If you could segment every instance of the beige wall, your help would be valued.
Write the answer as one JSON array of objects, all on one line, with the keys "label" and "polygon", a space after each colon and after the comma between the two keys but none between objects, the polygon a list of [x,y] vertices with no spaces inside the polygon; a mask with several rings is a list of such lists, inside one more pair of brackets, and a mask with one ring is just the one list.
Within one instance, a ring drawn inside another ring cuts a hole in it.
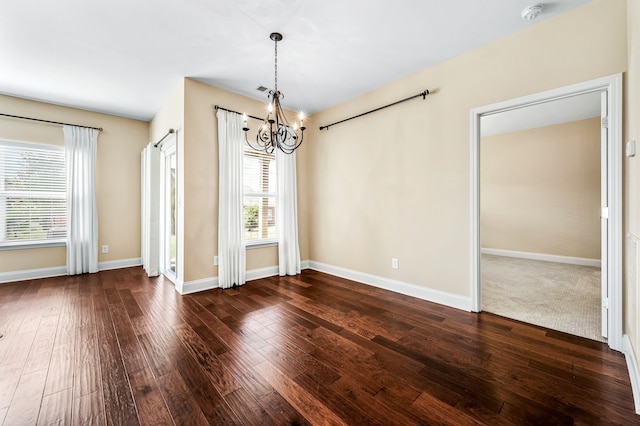
[{"label": "beige wall", "polygon": [[182,130],[184,119],[184,80],[181,80],[163,106],[156,114],[149,124],[149,142],[157,143],[162,137],[166,135],[169,129]]},{"label": "beige wall", "polygon": [[[626,2],[622,0],[596,0],[581,7],[438,65],[429,68],[315,115],[314,119],[320,125],[330,123],[414,94],[426,88],[434,92],[426,101],[415,100],[333,127],[328,131],[318,131],[315,126],[309,153],[310,224],[309,228],[310,256],[312,260],[394,279],[463,296],[470,295],[471,200],[470,191],[470,147],[469,112],[473,108],[619,72],[626,71]],[[390,268],[390,257],[399,257],[400,267],[397,271]]]},{"label": "beige wall", "polygon": [[[133,259],[140,258],[140,151],[147,142],[148,136],[148,123],[124,118],[0,95],[0,110],[4,112],[10,111],[14,115],[24,116],[104,128],[98,139],[97,166],[97,196],[99,231],[99,245],[108,244],[111,251],[107,254],[99,253],[99,262]],[[8,272],[62,266],[66,264],[66,252],[64,247],[0,251],[0,272]],[[61,126],[0,117],[0,138],[13,140],[65,145]]]},{"label": "beige wall", "polygon": [[184,190],[183,186],[184,178],[184,167],[183,163],[184,155],[184,79],[182,79],[160,111],[159,110],[149,124],[150,142],[156,144],[168,133],[169,129],[173,129],[177,133],[168,136],[163,141],[163,145],[172,142],[176,142],[176,182],[177,190],[176,195],[178,196],[176,208],[177,212],[176,219],[176,269],[175,271],[178,282],[184,282],[184,241],[181,236],[184,234],[184,205],[183,201],[180,197]]},{"label": "beige wall", "polygon": [[[218,189],[218,161],[217,122],[213,106],[217,104],[226,108],[257,116],[263,116],[265,112],[264,103],[190,79],[186,79],[184,93],[184,262],[184,282],[214,277],[219,275],[212,259],[217,255]],[[296,151],[298,156],[299,198],[299,238],[302,259],[308,259],[308,244],[306,219],[307,215],[305,189],[307,180],[306,173],[306,144]],[[277,265],[277,247],[247,249],[247,270],[257,269]]]},{"label": "beige wall", "polygon": [[[634,157],[628,158],[624,161],[625,171],[624,187],[625,231],[632,237],[626,239],[625,252],[625,272],[624,276],[625,288],[625,311],[624,332],[629,335],[637,358],[640,353],[639,292],[638,261],[640,257],[638,251],[640,243],[640,153]],[[628,56],[628,70],[625,83],[625,140],[634,140],[640,144],[640,3],[636,0],[627,0]]]},{"label": "beige wall", "polygon": [[601,246],[600,213],[600,118],[591,119],[486,137],[481,139],[481,247],[487,248],[595,259],[600,259]]}]

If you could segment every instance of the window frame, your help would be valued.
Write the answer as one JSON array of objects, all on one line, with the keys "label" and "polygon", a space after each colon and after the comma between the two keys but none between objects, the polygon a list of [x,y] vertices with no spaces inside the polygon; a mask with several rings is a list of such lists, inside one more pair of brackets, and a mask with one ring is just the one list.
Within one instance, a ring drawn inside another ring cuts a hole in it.
[{"label": "window frame", "polygon": [[[64,237],[38,240],[34,239],[30,240],[4,241],[0,241],[0,251],[9,250],[57,247],[65,247],[67,242],[66,234]],[[64,159],[66,162],[65,154],[65,150],[64,146],[55,144],[41,143],[26,141],[20,141],[0,138],[0,145],[7,147],[46,151],[62,153]],[[63,199],[66,200],[67,195],[66,184],[66,175],[65,177],[65,190]],[[6,196],[7,192],[0,188],[0,196]],[[66,201],[65,204],[65,217],[67,213],[66,210]],[[55,197],[42,197],[52,199]],[[66,173],[66,166],[64,172]]]},{"label": "window frame", "polygon": [[[248,240],[245,238],[245,249],[259,248],[276,245],[278,244],[277,229],[277,223],[274,219],[274,226],[276,230],[276,236],[271,238],[260,238],[252,240]],[[246,198],[272,198],[274,201],[276,217],[278,213],[277,198],[277,180],[274,185],[275,188],[275,192],[263,192],[245,191],[243,187],[243,212]],[[253,151],[258,154],[262,153],[264,156],[264,151],[254,149],[246,145],[243,148],[243,164],[246,157],[247,151]],[[275,151],[273,154],[273,163],[277,169],[277,161]],[[277,172],[274,170],[274,175],[277,179]],[[244,225],[244,220],[243,223],[243,232],[246,232]],[[245,171],[243,166],[243,179]]]}]

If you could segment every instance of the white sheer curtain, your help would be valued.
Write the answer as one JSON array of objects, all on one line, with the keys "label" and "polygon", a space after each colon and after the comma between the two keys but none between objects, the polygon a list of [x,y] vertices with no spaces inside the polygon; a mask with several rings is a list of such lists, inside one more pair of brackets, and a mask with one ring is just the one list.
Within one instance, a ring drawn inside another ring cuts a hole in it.
[{"label": "white sheer curtain", "polygon": [[98,271],[98,223],[96,203],[96,162],[98,130],[65,125],[63,129],[65,142],[67,194],[67,271],[68,275],[87,273],[93,273]]},{"label": "white sheer curtain", "polygon": [[161,178],[160,167],[160,149],[155,147],[153,143],[149,143],[146,148],[142,151],[141,157],[142,185],[142,197],[141,214],[142,233],[141,249],[143,267],[148,276],[159,276],[160,242],[160,182]]},{"label": "white sheer curtain", "polygon": [[298,240],[296,165],[296,153],[286,154],[276,149],[277,185],[277,204],[276,221],[278,236],[279,270],[279,276],[290,275],[295,275],[301,273],[301,265]]},{"label": "white sheer curtain", "polygon": [[226,288],[244,284],[246,280],[246,252],[244,239],[243,212],[243,139],[242,131],[243,123],[241,115],[223,110],[218,110],[219,176],[219,210],[218,233],[218,252],[219,260],[218,273],[219,287]]}]

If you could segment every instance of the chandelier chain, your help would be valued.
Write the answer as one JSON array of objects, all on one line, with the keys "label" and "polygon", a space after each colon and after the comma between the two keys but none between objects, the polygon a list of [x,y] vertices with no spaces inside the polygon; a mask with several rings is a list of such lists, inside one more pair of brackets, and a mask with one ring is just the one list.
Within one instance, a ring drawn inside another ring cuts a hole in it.
[{"label": "chandelier chain", "polygon": [[277,48],[278,42],[276,38],[275,43],[275,86],[275,90],[277,93],[278,89],[278,84],[277,86],[278,80],[278,67],[277,54],[278,50]]}]

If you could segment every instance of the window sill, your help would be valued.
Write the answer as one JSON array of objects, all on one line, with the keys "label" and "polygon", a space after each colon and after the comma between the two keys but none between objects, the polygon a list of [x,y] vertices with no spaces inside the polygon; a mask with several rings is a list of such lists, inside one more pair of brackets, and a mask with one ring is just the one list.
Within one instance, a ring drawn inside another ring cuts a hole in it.
[{"label": "window sill", "polygon": [[245,247],[247,250],[254,249],[264,248],[278,245],[278,241],[276,240],[266,240],[268,241],[247,242],[245,243]]},{"label": "window sill", "polygon": [[66,246],[66,240],[48,240],[46,241],[40,241],[18,242],[10,242],[0,243],[0,251],[5,250],[35,249],[36,248],[62,247]]}]

